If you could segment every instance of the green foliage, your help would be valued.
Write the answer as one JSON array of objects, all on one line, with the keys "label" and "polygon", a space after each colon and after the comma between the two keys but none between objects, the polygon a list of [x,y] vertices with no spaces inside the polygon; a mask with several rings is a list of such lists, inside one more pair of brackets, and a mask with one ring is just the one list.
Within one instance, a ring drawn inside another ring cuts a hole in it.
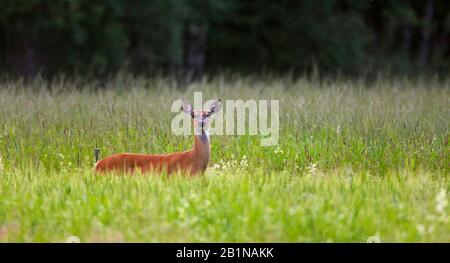
[{"label": "green foliage", "polygon": [[[24,73],[40,70],[51,75],[58,73],[88,73],[99,75],[115,72],[123,67],[127,67],[134,73],[148,73],[185,66],[186,46],[185,32],[190,25],[199,24],[207,26],[206,69],[212,72],[224,69],[248,72],[259,70],[281,71],[292,70],[299,72],[310,69],[313,64],[323,72],[340,72],[354,74],[373,68],[407,73],[417,69],[418,57],[426,59],[421,69],[448,75],[450,51],[448,45],[450,34],[448,23],[450,6],[448,1],[362,1],[335,0],[313,1],[291,1],[287,0],[258,2],[233,0],[222,1],[176,0],[161,1],[153,0],[144,1],[106,0],[92,2],[87,0],[18,0],[0,2],[0,67],[3,72]],[[432,2],[434,11],[430,22],[424,19],[428,2]],[[424,31],[431,36],[429,40],[423,40]]]},{"label": "green foliage", "polygon": [[[96,83],[82,84],[61,79],[48,83],[38,80],[25,84],[18,82],[3,83],[0,92],[0,230],[0,241],[38,241],[63,242],[71,235],[79,236],[83,242],[108,241],[194,241],[253,242],[342,241],[365,242],[370,236],[378,236],[382,242],[449,242],[449,189],[449,109],[450,83],[427,79],[415,81],[379,79],[370,85],[360,81],[335,80],[318,82],[305,79],[269,79],[257,81],[251,78],[221,77],[191,85],[184,92],[171,88],[171,82],[163,79],[137,79],[121,74],[114,80],[104,84],[107,89],[98,90]],[[191,99],[193,91],[204,91],[204,98],[219,97],[225,99],[280,99],[280,140],[276,147],[260,147],[260,136],[211,136],[212,150],[211,164],[204,175],[197,178],[154,176],[99,176],[92,173],[95,145],[101,150],[101,157],[118,152],[164,153],[189,149],[194,138],[175,136],[170,132],[171,120],[176,113],[170,113],[171,101],[181,98]]]},{"label": "green foliage", "polygon": [[[230,26],[223,26],[223,20],[211,21],[213,32],[222,32],[222,34],[210,34],[210,46],[212,50],[223,50],[223,52],[210,52],[211,61],[221,61],[230,67],[243,69],[256,68],[278,69],[307,68],[315,62],[324,70],[335,71],[339,69],[346,72],[354,70],[364,62],[364,55],[368,42],[371,38],[371,33],[361,20],[361,16],[357,14],[357,9],[348,11],[340,10],[337,6],[339,1],[307,1],[301,2],[284,1],[280,2],[268,2],[264,4],[249,2],[240,5],[233,13],[229,13],[229,20]],[[232,16],[238,18],[232,20]]]}]

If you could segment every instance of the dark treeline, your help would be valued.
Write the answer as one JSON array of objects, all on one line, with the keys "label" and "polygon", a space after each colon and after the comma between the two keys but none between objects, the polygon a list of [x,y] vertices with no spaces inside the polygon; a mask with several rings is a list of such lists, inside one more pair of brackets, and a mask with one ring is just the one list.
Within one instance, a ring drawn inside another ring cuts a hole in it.
[{"label": "dark treeline", "polygon": [[123,69],[139,74],[161,72],[198,78],[205,72],[213,73],[221,70],[245,72],[269,71],[274,72],[302,72],[316,66],[321,72],[352,74],[359,74],[369,71],[387,70],[401,74],[424,72],[448,75],[450,68],[450,0],[412,0],[408,1],[390,0],[325,0],[317,1],[309,0],[250,1],[234,0],[95,0],[0,0],[0,71],[4,74],[32,76],[39,72],[46,77],[59,73],[104,75]]}]

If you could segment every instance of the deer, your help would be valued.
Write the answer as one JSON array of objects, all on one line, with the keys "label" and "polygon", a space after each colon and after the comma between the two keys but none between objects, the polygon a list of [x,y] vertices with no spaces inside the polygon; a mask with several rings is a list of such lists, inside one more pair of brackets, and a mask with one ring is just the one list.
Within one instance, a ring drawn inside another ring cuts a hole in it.
[{"label": "deer", "polygon": [[192,176],[196,175],[203,174],[207,168],[210,160],[211,153],[209,133],[209,125],[213,116],[222,109],[221,99],[219,98],[212,103],[208,111],[194,110],[190,103],[186,100],[182,100],[181,111],[190,116],[194,127],[194,143],[190,150],[165,154],[149,154],[127,153],[117,153],[104,158],[97,162],[94,168],[96,172],[101,173],[109,172],[134,173],[138,171],[142,173],[153,172],[158,174],[167,173],[168,175],[179,172],[188,174]]}]

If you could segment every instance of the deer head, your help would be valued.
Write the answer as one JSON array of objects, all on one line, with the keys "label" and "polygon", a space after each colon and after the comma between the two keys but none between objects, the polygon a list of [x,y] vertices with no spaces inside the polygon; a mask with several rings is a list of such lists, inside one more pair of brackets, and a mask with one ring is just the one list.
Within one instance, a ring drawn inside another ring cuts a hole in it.
[{"label": "deer head", "polygon": [[191,117],[194,125],[194,134],[197,135],[203,134],[207,133],[209,126],[210,121],[214,115],[215,114],[220,111],[222,105],[221,104],[221,99],[219,98],[212,103],[208,111],[204,111],[194,110],[190,103],[187,101],[183,100],[182,104],[181,109],[183,112]]}]

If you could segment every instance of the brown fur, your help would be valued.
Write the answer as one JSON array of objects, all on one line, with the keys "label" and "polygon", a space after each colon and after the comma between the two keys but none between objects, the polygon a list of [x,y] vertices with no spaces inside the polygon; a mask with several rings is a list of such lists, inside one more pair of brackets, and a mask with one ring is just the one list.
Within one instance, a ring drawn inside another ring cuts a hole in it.
[{"label": "brown fur", "polygon": [[191,150],[163,155],[146,154],[124,153],[115,154],[98,161],[94,168],[98,172],[123,172],[132,173],[138,171],[144,173],[153,171],[159,173],[166,172],[170,174],[178,172],[185,172],[191,175],[203,174],[208,165],[210,157],[210,147],[209,140],[204,133],[203,135],[195,135],[195,139],[194,144]]}]

